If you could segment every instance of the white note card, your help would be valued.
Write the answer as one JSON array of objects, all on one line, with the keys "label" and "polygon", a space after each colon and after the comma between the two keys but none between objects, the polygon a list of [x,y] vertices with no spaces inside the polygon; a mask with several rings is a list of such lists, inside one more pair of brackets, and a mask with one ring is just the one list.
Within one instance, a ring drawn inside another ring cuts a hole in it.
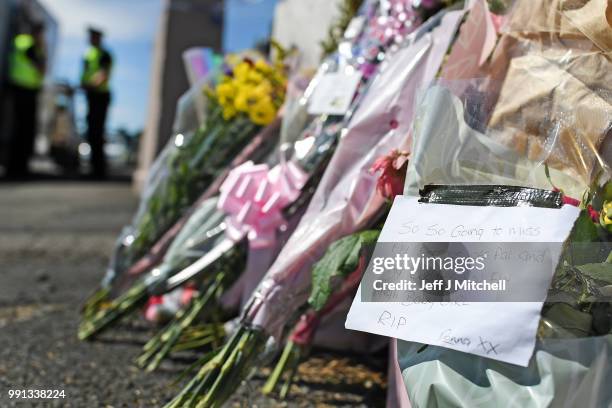
[{"label": "white note card", "polygon": [[[345,328],[426,344],[444,347],[522,366],[527,366],[535,348],[536,334],[543,302],[361,302],[361,285],[347,316]],[[488,207],[419,203],[417,198],[397,196],[379,238],[379,242],[534,242],[559,243],[559,248],[567,238],[579,213],[579,208],[566,205],[559,209],[528,207]]]},{"label": "white note card", "polygon": [[317,115],[321,114],[340,115],[344,115],[348,110],[352,101],[361,78],[361,74],[357,72],[348,73],[344,72],[337,72],[333,73],[328,73],[322,76],[313,93],[311,102],[308,109],[309,114]]}]

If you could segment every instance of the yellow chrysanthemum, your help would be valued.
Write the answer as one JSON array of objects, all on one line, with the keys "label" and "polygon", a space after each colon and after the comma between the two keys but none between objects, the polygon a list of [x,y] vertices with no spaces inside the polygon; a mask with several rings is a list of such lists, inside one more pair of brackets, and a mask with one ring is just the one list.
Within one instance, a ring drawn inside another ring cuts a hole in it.
[{"label": "yellow chrysanthemum", "polygon": [[246,80],[249,74],[249,73],[252,69],[250,64],[246,62],[242,62],[238,64],[233,68],[234,79],[239,80]]},{"label": "yellow chrysanthemum", "polygon": [[272,92],[272,88],[268,82],[264,81],[250,90],[251,94],[250,96],[251,100],[254,100],[253,104],[254,103],[261,99],[268,98],[269,98]]},{"label": "yellow chrysanthemum", "polygon": [[255,62],[255,69],[256,69],[264,74],[268,74],[272,72],[273,68],[264,60],[260,59]]},{"label": "yellow chrysanthemum", "polygon": [[254,123],[258,125],[266,125],[272,122],[276,115],[276,110],[270,98],[265,98],[259,100],[256,104],[252,105],[248,113],[250,120]]},{"label": "yellow chrysanthemum", "polygon": [[236,95],[236,90],[232,82],[223,82],[218,84],[216,88],[216,92],[219,103],[223,106],[233,104],[233,99]]},{"label": "yellow chrysanthemum", "polygon": [[251,96],[253,87],[251,86],[245,85],[238,88],[238,92],[236,97],[234,101],[234,106],[238,111],[247,112],[251,103],[252,105]]},{"label": "yellow chrysanthemum", "polygon": [[264,81],[264,76],[260,73],[255,70],[250,70],[247,75],[247,81],[251,82],[253,84],[258,84]]},{"label": "yellow chrysanthemum", "polygon": [[228,105],[224,107],[223,108],[223,113],[222,111],[223,119],[226,120],[226,121],[232,119],[235,115],[236,117],[237,112],[233,105]]}]

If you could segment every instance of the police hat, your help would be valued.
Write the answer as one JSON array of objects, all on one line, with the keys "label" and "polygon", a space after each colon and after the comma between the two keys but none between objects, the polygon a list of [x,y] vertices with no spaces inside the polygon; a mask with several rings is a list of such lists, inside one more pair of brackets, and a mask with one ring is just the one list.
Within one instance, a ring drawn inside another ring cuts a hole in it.
[{"label": "police hat", "polygon": [[104,36],[104,32],[100,29],[96,27],[90,26],[87,29],[88,33],[92,35]]}]

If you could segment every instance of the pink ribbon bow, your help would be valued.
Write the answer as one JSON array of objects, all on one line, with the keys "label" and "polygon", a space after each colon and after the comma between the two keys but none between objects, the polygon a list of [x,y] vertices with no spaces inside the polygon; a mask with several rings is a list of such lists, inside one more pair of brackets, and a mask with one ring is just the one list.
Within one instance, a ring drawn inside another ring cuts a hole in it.
[{"label": "pink ribbon bow", "polygon": [[265,164],[256,165],[249,161],[237,167],[231,171],[220,189],[221,193],[218,207],[226,213],[227,235],[232,239],[237,241],[246,235],[252,248],[272,247],[275,243],[277,229],[285,228],[287,224],[282,214],[282,210],[289,204],[297,199],[307,179],[307,175],[293,161],[280,164],[271,169]]}]

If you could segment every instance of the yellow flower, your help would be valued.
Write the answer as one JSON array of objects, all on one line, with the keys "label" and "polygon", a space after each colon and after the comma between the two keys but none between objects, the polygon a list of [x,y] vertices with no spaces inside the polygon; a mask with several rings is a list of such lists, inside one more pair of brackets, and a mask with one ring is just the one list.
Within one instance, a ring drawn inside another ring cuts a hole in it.
[{"label": "yellow flower", "polygon": [[237,113],[237,112],[233,105],[228,105],[224,107],[223,108],[223,113],[222,111],[223,119],[226,120],[226,121],[232,119]]},{"label": "yellow flower", "polygon": [[266,63],[266,61],[262,59],[260,59],[255,62],[255,68],[264,74],[267,74],[271,72],[272,71],[272,67]]},{"label": "yellow flower", "polygon": [[254,123],[258,125],[266,125],[272,122],[276,115],[276,110],[270,98],[263,98],[256,103],[252,105],[248,113],[250,120]]},{"label": "yellow flower", "polygon": [[600,214],[600,222],[601,226],[608,230],[610,232],[612,232],[612,201],[609,201],[604,203],[602,210]]},{"label": "yellow flower", "polygon": [[250,70],[247,75],[247,80],[254,84],[258,84],[264,81],[264,76],[260,73],[255,70]]},{"label": "yellow flower", "polygon": [[247,112],[251,104],[251,95],[253,87],[248,85],[244,85],[240,87],[239,86],[237,95],[234,101],[234,106],[236,110],[240,111]]},{"label": "yellow flower", "polygon": [[249,74],[249,73],[252,69],[250,64],[246,62],[242,62],[238,64],[233,68],[233,70],[234,78],[238,80],[246,80]]},{"label": "yellow flower", "polygon": [[261,99],[268,98],[269,98],[270,95],[272,91],[272,89],[270,85],[267,81],[265,81],[251,89],[251,98],[249,98],[256,101]]},{"label": "yellow flower", "polygon": [[236,94],[236,90],[231,82],[223,82],[218,84],[216,88],[216,92],[219,103],[224,106],[232,103],[232,101]]}]

